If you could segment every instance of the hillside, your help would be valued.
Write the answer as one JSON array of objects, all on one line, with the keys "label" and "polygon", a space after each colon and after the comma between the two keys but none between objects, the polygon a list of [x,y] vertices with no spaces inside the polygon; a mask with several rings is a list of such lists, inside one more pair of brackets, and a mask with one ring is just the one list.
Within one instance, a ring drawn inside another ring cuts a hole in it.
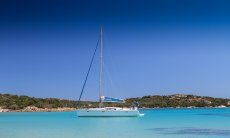
[{"label": "hillside", "polygon": [[[225,106],[230,107],[230,99],[207,97],[191,95],[175,94],[176,95],[161,96],[157,95],[151,96],[146,96],[135,98],[131,98],[125,99],[126,103],[123,104],[105,103],[105,106],[113,106],[126,107],[130,107],[134,101],[138,101],[140,103],[140,107],[145,108],[153,108],[160,107],[158,108],[175,107],[212,107]],[[77,101],[60,99],[54,98],[37,98],[25,96],[21,96],[8,94],[0,94],[0,107],[3,109],[8,109],[11,111],[24,109],[28,107],[35,107],[41,109],[45,109],[66,108],[70,108],[89,107],[97,107],[99,103],[95,102],[80,102],[80,106],[78,107],[77,106]]]},{"label": "hillside", "polygon": [[213,107],[224,106],[229,107],[230,105],[230,99],[218,98],[209,97],[205,96],[188,95],[180,94],[174,94],[176,95],[161,96],[157,95],[153,96],[146,96],[139,98],[131,98],[126,100],[129,101],[137,101],[140,103],[141,107],[147,107],[151,108],[158,107],[164,108],[165,107]]}]

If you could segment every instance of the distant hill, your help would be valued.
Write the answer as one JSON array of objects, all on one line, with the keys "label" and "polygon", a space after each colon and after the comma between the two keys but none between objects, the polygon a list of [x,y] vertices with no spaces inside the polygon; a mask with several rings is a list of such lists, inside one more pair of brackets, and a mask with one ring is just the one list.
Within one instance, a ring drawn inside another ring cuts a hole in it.
[{"label": "distant hill", "polygon": [[21,96],[9,94],[0,94],[0,107],[7,109],[16,110],[22,109],[28,106],[34,106],[40,108],[49,108],[66,107],[76,107],[76,102],[74,101],[69,100],[65,100],[54,98],[44,98],[46,99],[41,98],[37,98],[25,96],[23,95]]},{"label": "distant hill", "polygon": [[[176,95],[160,96],[161,95],[146,96],[134,98],[130,98],[126,99],[126,103],[121,104],[109,103],[105,103],[105,106],[113,106],[126,107],[130,107],[134,101],[135,101],[139,102],[141,108],[158,108],[175,107],[173,108],[180,107],[214,107],[223,106],[230,107],[230,99],[218,98],[209,97],[203,96],[190,95],[178,94],[174,94]],[[16,110],[20,110],[30,106],[33,106],[39,108],[45,108],[49,109],[54,108],[66,108],[64,107],[73,108],[78,108],[77,105],[77,101],[71,100],[67,100],[55,98],[37,98],[25,96],[23,95],[21,96],[9,94],[0,94],[0,107],[4,109]],[[80,106],[78,107],[97,107],[99,103],[95,102],[90,102],[83,101],[85,102],[80,102]]]},{"label": "distant hill", "polygon": [[209,97],[205,96],[188,95],[180,94],[174,94],[176,95],[161,96],[157,95],[151,96],[145,96],[138,98],[131,98],[126,100],[131,102],[133,101],[137,101],[140,103],[141,107],[146,107],[151,108],[158,107],[162,108],[167,107],[205,107],[214,107],[223,106],[230,107],[230,99],[218,98]]}]

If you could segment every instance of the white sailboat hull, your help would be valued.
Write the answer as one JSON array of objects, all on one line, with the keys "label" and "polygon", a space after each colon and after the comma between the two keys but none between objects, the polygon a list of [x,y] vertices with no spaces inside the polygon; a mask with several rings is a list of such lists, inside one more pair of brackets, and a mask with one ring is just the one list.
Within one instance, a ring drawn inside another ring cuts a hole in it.
[{"label": "white sailboat hull", "polygon": [[89,109],[81,109],[77,110],[77,116],[80,117],[135,117],[140,115],[139,111],[136,109],[131,109],[125,108],[127,109],[119,108],[91,108]]}]

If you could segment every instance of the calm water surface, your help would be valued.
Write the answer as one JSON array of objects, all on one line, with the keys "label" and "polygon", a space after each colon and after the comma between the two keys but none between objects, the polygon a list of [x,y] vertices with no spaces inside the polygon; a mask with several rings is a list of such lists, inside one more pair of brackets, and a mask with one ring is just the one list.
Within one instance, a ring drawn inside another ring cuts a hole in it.
[{"label": "calm water surface", "polygon": [[142,117],[119,117],[107,118],[103,117],[95,118],[80,118],[76,117],[76,112],[59,112],[37,113],[0,113],[0,138],[82,138],[90,138],[94,137],[99,138],[138,138],[142,137],[151,138],[223,138],[230,138],[230,108],[226,108],[224,109],[165,109],[143,110],[140,111],[146,115]]}]

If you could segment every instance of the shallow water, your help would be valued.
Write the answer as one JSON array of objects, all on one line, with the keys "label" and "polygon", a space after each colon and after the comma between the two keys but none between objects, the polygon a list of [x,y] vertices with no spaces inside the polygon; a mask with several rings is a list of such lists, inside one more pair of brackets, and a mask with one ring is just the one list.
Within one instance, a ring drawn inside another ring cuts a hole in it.
[{"label": "shallow water", "polygon": [[0,138],[75,138],[124,138],[138,138],[142,137],[151,138],[221,138],[219,137],[230,138],[230,108],[224,108],[222,109],[164,109],[142,110],[140,112],[146,114],[142,117],[101,117],[80,118],[76,117],[76,112],[64,112],[30,113],[0,113]]}]

